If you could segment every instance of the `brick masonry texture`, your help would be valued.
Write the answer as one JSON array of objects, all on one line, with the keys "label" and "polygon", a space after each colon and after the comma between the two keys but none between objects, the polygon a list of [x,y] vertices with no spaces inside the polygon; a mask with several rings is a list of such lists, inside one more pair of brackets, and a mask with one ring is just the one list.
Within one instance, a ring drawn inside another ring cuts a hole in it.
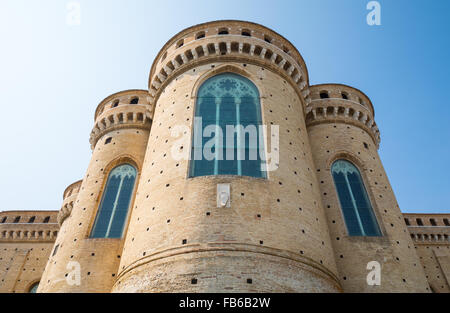
[{"label": "brick masonry texture", "polygon": [[[38,292],[290,292],[449,292],[450,272],[450,214],[420,215],[402,214],[378,154],[381,137],[374,118],[374,108],[369,98],[358,89],[340,84],[310,85],[306,65],[297,49],[284,37],[258,24],[238,21],[216,21],[191,27],[174,36],[159,52],[150,71],[148,90],[127,90],[109,96],[98,105],[90,138],[92,157],[83,179],[69,186],[65,191],[61,211],[0,212],[0,292],[28,292],[35,282],[40,282]],[[268,173],[267,179],[231,176],[189,177],[189,160],[172,158],[172,151],[189,156],[198,87],[210,77],[229,71],[251,79],[259,90],[263,124],[269,126],[267,137],[272,138],[271,125],[279,125],[279,169]],[[382,233],[382,237],[352,237],[348,235],[331,173],[331,166],[336,159],[347,159],[359,168]],[[122,239],[91,239],[90,234],[110,170],[125,162],[135,165],[139,173]],[[381,286],[368,286],[366,279],[369,272],[367,265],[371,260],[381,263]],[[231,184],[230,208],[217,208],[217,184]],[[81,285],[67,284],[71,272],[70,261],[80,264]],[[49,222],[41,223],[46,216],[50,216]],[[139,104],[131,104],[137,96]],[[28,222],[35,215],[36,222]]]}]

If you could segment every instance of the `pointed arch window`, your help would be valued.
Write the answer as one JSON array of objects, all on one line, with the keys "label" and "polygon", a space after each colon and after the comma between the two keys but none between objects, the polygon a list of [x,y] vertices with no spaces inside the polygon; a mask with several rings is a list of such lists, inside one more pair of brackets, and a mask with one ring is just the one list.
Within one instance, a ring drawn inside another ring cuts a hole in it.
[{"label": "pointed arch window", "polygon": [[194,133],[191,156],[190,177],[221,175],[230,175],[266,178],[263,134],[260,126],[262,123],[259,90],[249,79],[233,73],[225,73],[212,77],[203,83],[198,92],[195,114]]},{"label": "pointed arch window", "polygon": [[137,174],[136,168],[129,164],[123,164],[113,169],[110,173],[104,191],[93,228],[91,232],[91,238],[122,238],[124,227],[128,214]]},{"label": "pointed arch window", "polygon": [[30,287],[28,291],[28,293],[37,293],[37,290],[39,286],[39,282],[37,282],[32,285]]},{"label": "pointed arch window", "polygon": [[381,236],[381,232],[375,216],[359,170],[351,163],[345,160],[337,160],[332,167],[332,173],[341,206],[348,231],[350,236],[361,236],[374,237]]}]

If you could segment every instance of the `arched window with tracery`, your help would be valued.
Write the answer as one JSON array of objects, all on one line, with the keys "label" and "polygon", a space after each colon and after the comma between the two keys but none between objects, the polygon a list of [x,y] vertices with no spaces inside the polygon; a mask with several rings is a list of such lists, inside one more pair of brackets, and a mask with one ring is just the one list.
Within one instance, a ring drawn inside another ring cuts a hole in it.
[{"label": "arched window with tracery", "polygon": [[213,77],[204,82],[199,89],[196,104],[193,142],[192,147],[190,171],[190,177],[221,175],[231,175],[261,178],[266,178],[263,136],[261,126],[262,122],[259,90],[249,79],[233,73],[224,73]]},{"label": "arched window with tracery", "polygon": [[103,194],[94,225],[91,232],[91,238],[121,238],[123,234],[124,226],[127,219],[129,209],[135,184],[137,172],[135,167],[129,164],[124,164],[115,168],[110,172]]},{"label": "arched window with tracery", "polygon": [[347,228],[350,236],[365,236],[372,237],[381,236],[381,232],[376,218],[360,173],[356,166],[346,160],[337,160],[332,167],[332,173]]}]

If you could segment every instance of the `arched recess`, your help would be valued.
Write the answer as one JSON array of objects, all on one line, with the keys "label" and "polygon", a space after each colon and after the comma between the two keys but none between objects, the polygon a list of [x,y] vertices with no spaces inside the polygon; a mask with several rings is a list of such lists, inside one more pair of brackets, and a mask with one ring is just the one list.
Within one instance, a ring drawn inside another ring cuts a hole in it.
[{"label": "arched recess", "polygon": [[266,178],[264,142],[262,127],[261,99],[258,87],[249,79],[241,75],[231,72],[221,72],[203,81],[197,88],[195,109],[194,130],[191,148],[191,159],[189,177],[227,175],[244,176],[260,178]]},{"label": "arched recess", "polygon": [[338,159],[332,165],[331,170],[336,190],[347,229],[350,236],[380,237],[382,234],[369,197],[360,172],[358,168],[352,163],[345,159]]},{"label": "arched recess", "polygon": [[90,238],[100,238],[117,239],[122,238],[128,217],[138,176],[137,168],[129,163],[124,163],[117,166],[110,171],[105,185],[103,189],[102,199],[98,207],[96,217],[90,233]]}]

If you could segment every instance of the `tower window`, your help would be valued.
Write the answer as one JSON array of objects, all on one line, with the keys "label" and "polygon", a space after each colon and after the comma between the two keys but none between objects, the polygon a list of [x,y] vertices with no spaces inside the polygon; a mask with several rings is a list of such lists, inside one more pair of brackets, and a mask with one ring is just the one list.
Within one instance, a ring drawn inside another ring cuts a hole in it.
[{"label": "tower window", "polygon": [[418,218],[416,220],[418,226],[423,226],[423,222],[422,219]]},{"label": "tower window", "polygon": [[124,226],[126,221],[137,174],[136,169],[132,166],[128,164],[124,164],[117,167],[110,172],[100,205],[97,214],[96,218],[90,237],[93,238],[121,238],[123,233]]},{"label": "tower window", "polygon": [[3,217],[2,220],[1,224],[2,223],[6,223],[7,219],[7,217]]},{"label": "tower window", "polygon": [[49,223],[50,219],[50,216],[48,216],[44,218],[43,223]]},{"label": "tower window", "polygon": [[332,167],[332,173],[346,224],[348,232],[350,236],[358,236],[377,237],[381,236],[381,232],[375,216],[366,190],[359,171],[353,164],[345,160],[337,160]]},{"label": "tower window", "polygon": [[344,92],[341,93],[343,99],[348,100],[348,94]]},{"label": "tower window", "polygon": [[410,223],[408,218],[403,219],[405,220],[405,224],[408,226],[410,226]]},{"label": "tower window", "polygon": [[221,28],[223,29],[219,29],[218,34],[219,35],[227,35],[229,34],[229,30],[226,28]]},{"label": "tower window", "polygon": [[136,97],[132,99],[131,98],[130,104],[135,105],[139,103],[139,99],[140,98]]},{"label": "tower window", "polygon": [[320,93],[320,98],[323,99],[328,99],[329,97],[329,96],[328,92],[324,91]]},{"label": "tower window", "polygon": [[364,142],[363,144],[364,144],[365,149],[369,149],[369,145],[368,144]]},{"label": "tower window", "polygon": [[265,35],[264,38],[264,40],[268,43],[272,43],[272,39],[273,40],[270,36]]},{"label": "tower window", "polygon": [[251,31],[247,30],[243,30],[241,33],[242,37],[243,36],[251,37]]},{"label": "tower window", "polygon": [[445,218],[443,220],[445,225],[448,226],[450,226],[450,222],[449,219]]},{"label": "tower window", "polygon": [[258,89],[251,81],[237,74],[225,73],[213,77],[203,83],[198,92],[195,116],[194,131],[190,169],[190,177],[221,175],[232,175],[262,178],[266,177],[264,158],[263,133],[260,126],[262,122],[260,108],[260,98]]},{"label": "tower window", "polygon": [[56,245],[53,251],[52,257],[55,256],[58,250],[59,246],[59,245],[60,244]]},{"label": "tower window", "polygon": [[110,137],[105,140],[105,145],[110,144],[112,141],[112,137]]},{"label": "tower window", "polygon": [[17,216],[14,220],[13,223],[19,223],[19,222],[21,218],[21,216]]},{"label": "tower window", "polygon": [[28,223],[34,223],[36,217],[34,216],[33,216],[29,219]]},{"label": "tower window", "polygon": [[437,224],[435,219],[431,218],[430,221],[431,225],[433,226],[437,226]]},{"label": "tower window", "polygon": [[118,107],[119,103],[119,100],[115,100],[112,106],[113,108]]},{"label": "tower window", "polygon": [[183,46],[184,44],[184,39],[183,39],[179,41],[178,40],[176,47],[179,48]]},{"label": "tower window", "polygon": [[205,32],[201,32],[197,34],[196,37],[197,41],[199,39],[205,38]]}]

